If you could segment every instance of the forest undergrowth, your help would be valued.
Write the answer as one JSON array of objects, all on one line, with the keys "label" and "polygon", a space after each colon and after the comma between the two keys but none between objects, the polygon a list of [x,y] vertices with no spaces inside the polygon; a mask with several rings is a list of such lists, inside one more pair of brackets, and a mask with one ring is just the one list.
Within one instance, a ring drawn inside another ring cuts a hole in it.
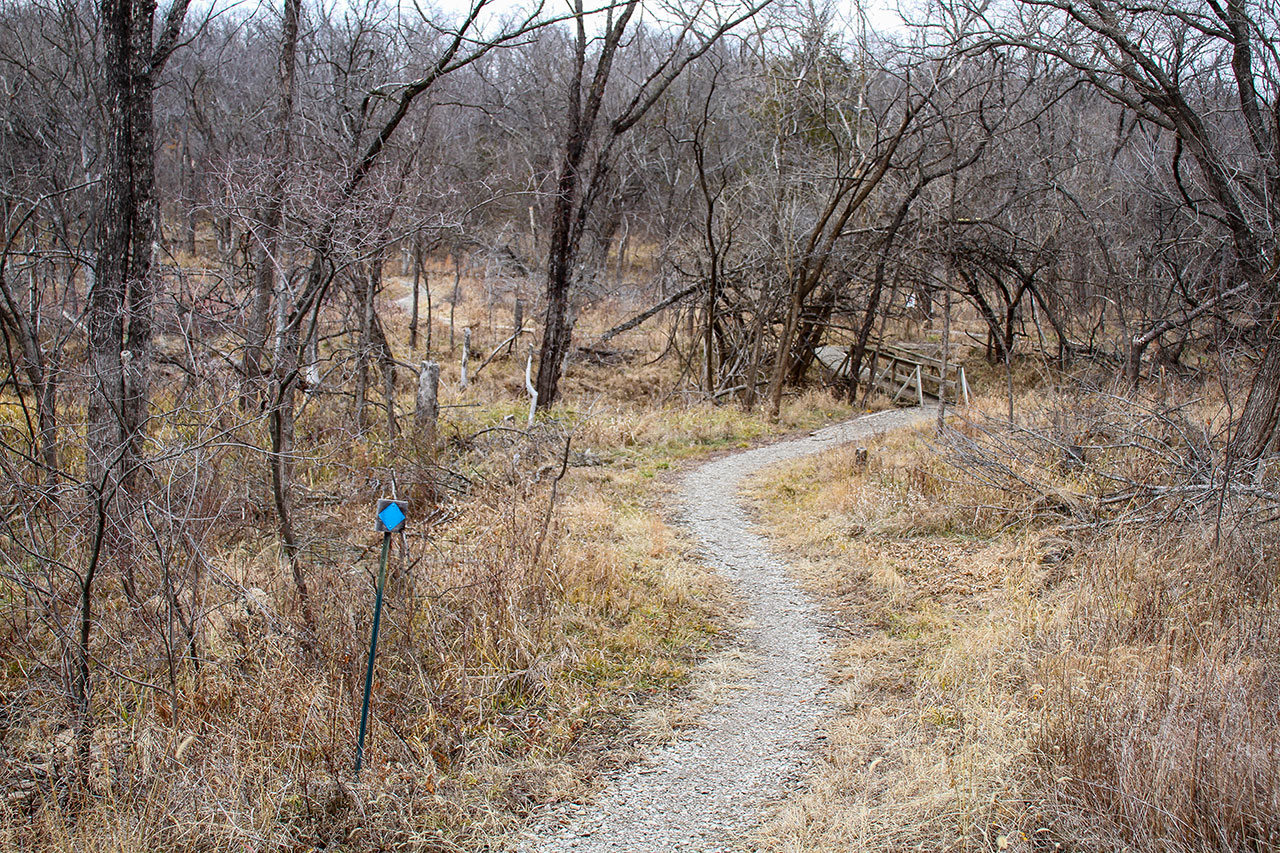
[{"label": "forest undergrowth", "polygon": [[830,728],[826,755],[801,792],[779,809],[757,839],[764,850],[1269,850],[1280,844],[1280,716],[1280,608],[1276,470],[1264,466],[1235,471],[1223,445],[1227,413],[1218,385],[1163,378],[1137,391],[1065,376],[1058,387],[1019,382],[1012,424],[1004,395],[984,395],[951,416],[941,434],[932,425],[870,441],[865,464],[850,446],[769,471],[753,485],[754,505],[770,531],[789,548],[805,581],[837,611],[844,639],[838,657],[840,713]]},{"label": "forest undergrowth", "polygon": [[[673,362],[644,366],[640,351],[626,351],[627,369],[582,358],[569,369],[567,400],[528,429],[522,353],[500,354],[463,391],[458,381],[457,351],[437,316],[437,354],[442,353],[440,447],[428,453],[406,428],[394,440],[376,423],[353,435],[347,401],[309,400],[297,422],[297,524],[311,625],[275,528],[261,436],[244,426],[244,442],[224,442],[150,473],[150,500],[167,511],[140,549],[110,556],[98,585],[92,648],[94,728],[87,761],[78,761],[73,708],[59,655],[75,612],[74,561],[84,530],[43,531],[40,541],[63,550],[26,558],[24,583],[3,580],[3,705],[0,709],[0,847],[6,849],[131,851],[455,850],[480,849],[517,826],[535,804],[577,796],[597,773],[627,760],[643,737],[663,738],[663,708],[717,643],[728,598],[666,519],[666,474],[690,458],[849,415],[850,408],[817,391],[789,398],[779,420],[671,395]],[[351,778],[380,540],[371,520],[375,500],[393,493],[409,501],[410,521],[393,543],[363,774]],[[412,412],[414,387],[403,379],[396,392],[399,411]],[[233,387],[210,410],[235,411]],[[180,430],[181,418],[169,416],[161,428]]]}]

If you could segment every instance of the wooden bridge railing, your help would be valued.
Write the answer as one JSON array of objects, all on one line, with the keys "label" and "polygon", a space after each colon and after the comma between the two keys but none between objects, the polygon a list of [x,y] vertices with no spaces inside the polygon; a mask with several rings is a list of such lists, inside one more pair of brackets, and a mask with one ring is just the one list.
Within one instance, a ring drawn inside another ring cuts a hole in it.
[{"label": "wooden bridge railing", "polygon": [[[970,394],[963,367],[949,362],[944,373],[942,361],[890,345],[883,344],[877,347],[868,347],[865,354],[860,380],[889,395],[894,403],[924,404],[927,398],[937,400],[944,388],[946,397],[950,401],[961,400],[968,405]],[[818,361],[838,378],[847,378],[850,361],[850,350],[844,347],[824,346],[817,350]]]}]

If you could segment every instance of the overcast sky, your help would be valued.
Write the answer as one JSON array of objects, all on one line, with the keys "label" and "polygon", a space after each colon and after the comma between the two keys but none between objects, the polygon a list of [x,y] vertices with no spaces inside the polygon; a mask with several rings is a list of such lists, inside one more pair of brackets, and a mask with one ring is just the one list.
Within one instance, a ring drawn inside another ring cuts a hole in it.
[{"label": "overcast sky", "polygon": [[[883,35],[890,35],[902,29],[904,20],[898,7],[913,8],[922,0],[867,0],[861,3],[850,0],[834,0],[833,5],[836,16],[852,28],[851,32],[856,34],[859,6],[865,15],[869,28]],[[492,0],[489,6],[489,16],[511,14],[530,7],[530,0]],[[423,8],[435,7],[452,16],[460,15],[470,8],[469,0],[433,0],[429,3],[421,3]],[[572,9],[571,0],[546,0],[545,11],[552,14],[568,13]],[[592,0],[584,0],[584,4],[588,9],[592,7]],[[659,4],[655,4],[653,14],[661,15],[657,10]],[[603,1],[595,0],[597,6]]]}]

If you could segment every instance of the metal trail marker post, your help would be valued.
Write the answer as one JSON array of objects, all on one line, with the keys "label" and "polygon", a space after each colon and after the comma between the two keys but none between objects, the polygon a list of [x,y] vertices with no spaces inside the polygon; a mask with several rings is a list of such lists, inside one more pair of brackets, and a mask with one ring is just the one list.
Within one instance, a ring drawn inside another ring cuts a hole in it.
[{"label": "metal trail marker post", "polygon": [[361,768],[373,679],[374,667],[390,545],[392,533],[400,529],[406,521],[406,503],[390,499],[379,499],[376,512],[377,526],[384,534],[382,544],[371,636],[354,768],[354,776],[358,779]]}]

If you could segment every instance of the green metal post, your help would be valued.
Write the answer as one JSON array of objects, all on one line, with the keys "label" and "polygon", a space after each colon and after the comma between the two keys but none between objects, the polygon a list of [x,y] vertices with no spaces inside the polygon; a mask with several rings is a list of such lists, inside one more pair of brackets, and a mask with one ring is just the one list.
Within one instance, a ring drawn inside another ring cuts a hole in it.
[{"label": "green metal post", "polygon": [[355,762],[354,775],[358,779],[362,765],[363,749],[365,739],[373,678],[375,657],[380,623],[380,618],[391,537],[391,531],[384,532],[377,586],[374,613],[363,698],[363,702]]}]

